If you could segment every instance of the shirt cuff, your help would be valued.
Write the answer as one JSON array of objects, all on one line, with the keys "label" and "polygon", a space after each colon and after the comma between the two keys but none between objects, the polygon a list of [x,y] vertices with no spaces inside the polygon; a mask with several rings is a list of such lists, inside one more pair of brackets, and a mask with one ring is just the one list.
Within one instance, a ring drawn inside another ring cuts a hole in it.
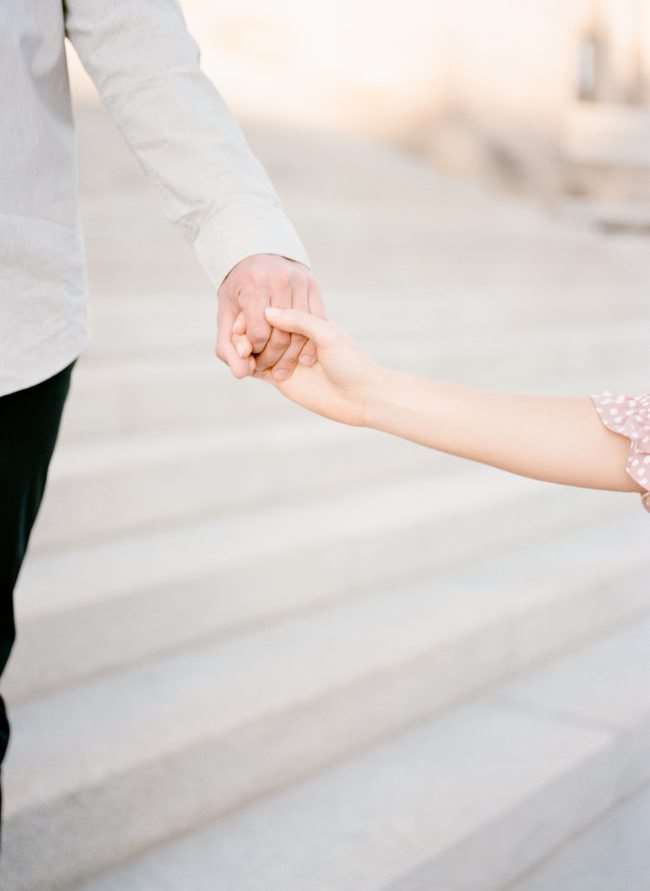
[{"label": "shirt cuff", "polygon": [[217,290],[234,266],[247,257],[263,254],[272,254],[282,256],[310,267],[309,257],[293,225],[280,207],[265,203],[243,202],[238,204],[226,206],[208,218],[202,226],[193,242],[196,255],[212,284]]}]

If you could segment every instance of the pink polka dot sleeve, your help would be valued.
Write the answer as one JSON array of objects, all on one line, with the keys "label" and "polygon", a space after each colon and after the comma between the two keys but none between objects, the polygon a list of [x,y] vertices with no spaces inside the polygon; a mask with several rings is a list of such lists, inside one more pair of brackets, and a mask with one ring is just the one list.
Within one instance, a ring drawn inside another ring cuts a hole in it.
[{"label": "pink polka dot sleeve", "polygon": [[630,441],[630,450],[626,464],[626,472],[646,491],[641,496],[644,507],[650,512],[650,453],[650,393],[639,396],[616,395],[604,390],[603,394],[590,396],[602,421],[609,430],[627,436]]}]

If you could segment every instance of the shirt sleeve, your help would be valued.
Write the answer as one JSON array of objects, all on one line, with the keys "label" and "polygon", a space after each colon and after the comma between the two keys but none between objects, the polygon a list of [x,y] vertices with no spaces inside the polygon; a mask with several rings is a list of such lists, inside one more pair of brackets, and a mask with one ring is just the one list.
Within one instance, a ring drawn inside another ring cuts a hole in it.
[{"label": "shirt sleeve", "polygon": [[214,287],[218,287],[231,269],[245,257],[263,253],[280,255],[310,265],[308,256],[267,175],[251,151],[242,132],[210,80],[201,72],[199,48],[188,32],[178,0],[64,0],[66,33],[98,90],[102,100],[143,167],[160,191],[166,215],[185,232]]},{"label": "shirt sleeve", "polygon": [[650,438],[650,393],[638,396],[617,395],[605,390],[602,394],[594,395],[591,398],[601,420],[609,430],[627,437],[631,443],[626,465],[626,472],[646,491],[641,495],[643,504],[650,513]]}]

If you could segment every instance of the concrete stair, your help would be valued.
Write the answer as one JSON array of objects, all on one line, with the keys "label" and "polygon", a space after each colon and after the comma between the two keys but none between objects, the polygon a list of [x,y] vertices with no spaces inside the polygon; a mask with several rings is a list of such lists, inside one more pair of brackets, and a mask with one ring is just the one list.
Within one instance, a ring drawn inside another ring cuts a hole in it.
[{"label": "concrete stair", "polygon": [[[189,645],[211,635],[223,635],[375,587],[457,568],[495,553],[499,555],[551,534],[556,538],[592,521],[591,493],[554,489],[534,482],[504,476],[488,468],[475,467],[443,478],[434,473],[354,488],[301,502],[206,518],[61,549],[35,553],[23,570],[15,597],[21,641],[5,674],[5,688],[13,703],[108,670]],[[608,557],[608,566],[620,566],[643,547],[643,518],[634,517],[631,538],[621,537],[622,503],[614,496],[601,513],[607,535],[621,542],[620,552]],[[590,559],[594,544],[588,540],[584,546],[585,562]],[[251,574],[264,582],[251,585]],[[630,500],[623,496],[625,514]],[[562,517],[556,516],[561,499]]]},{"label": "concrete stair", "polygon": [[577,836],[560,845],[545,861],[511,886],[511,891],[555,891],[560,888],[569,888],[573,891],[646,891],[650,874],[650,785],[646,786],[612,808]]},{"label": "concrete stair", "polygon": [[[287,891],[380,891],[400,891],[501,889],[565,839],[581,829],[650,779],[650,687],[638,681],[647,674],[650,620],[594,644],[551,665],[335,763],[320,772],[167,845],[159,847],[119,869],[82,884],[78,891],[115,891],[129,887],[139,891],[230,888],[246,891],[277,887]],[[580,884],[538,884],[540,888],[569,889]],[[637,827],[635,835],[641,841],[646,830]],[[615,887],[597,882],[584,888]],[[638,890],[644,885],[617,885]]]},{"label": "concrete stair", "polygon": [[[435,712],[649,610],[647,529],[637,516],[625,518],[617,502],[609,518],[588,526],[588,492],[562,493],[564,536],[551,521],[554,507],[543,499],[554,490],[541,487],[530,505],[525,483],[514,478],[467,488],[479,497],[473,517],[485,527],[483,555],[473,546],[480,532],[464,523],[460,546],[451,503],[442,515],[454,534],[442,537],[440,485],[435,521],[411,514],[412,531],[379,520],[368,543],[351,534],[360,520],[350,504],[333,524],[341,538],[328,548],[326,504],[318,504],[322,552],[337,556],[322,588],[328,563],[307,552],[303,568],[294,560],[289,589],[267,573],[266,585],[227,587],[228,598],[215,594],[215,579],[221,578],[217,560],[201,584],[160,589],[154,557],[168,552],[161,541],[134,556],[133,542],[127,543],[122,567],[116,542],[110,547],[114,566],[105,561],[105,546],[68,556],[57,569],[56,558],[41,555],[32,562],[33,615],[23,621],[24,647],[6,681],[13,721],[11,768],[6,777],[6,876],[10,889],[68,888],[79,878],[129,858],[353,753],[401,732]],[[511,516],[519,516],[520,541],[508,538],[508,560],[489,554],[497,545],[488,528],[500,532]],[[214,540],[215,525],[174,533],[176,558],[185,546],[195,551],[197,540]],[[74,581],[69,572],[100,579],[106,586],[75,587],[79,603],[62,598]],[[245,553],[233,577],[245,578],[252,556]],[[263,526],[284,530],[295,547],[292,527],[260,519]],[[386,545],[391,539],[400,542],[393,565]],[[237,537],[230,522],[231,537],[217,553],[227,553]],[[417,576],[436,568],[434,581],[417,582]],[[523,509],[536,519],[532,526],[520,523]],[[134,593],[139,582],[150,587],[142,599]],[[404,505],[417,503],[403,483]],[[526,575],[537,551],[536,578]],[[395,585],[376,590],[393,573]],[[368,529],[369,504],[360,500]],[[440,548],[422,548],[423,540],[440,543]],[[432,501],[419,483],[423,506]],[[459,496],[462,480],[448,484]],[[529,543],[548,535],[545,546]],[[411,562],[411,584],[403,580]],[[64,836],[66,859],[59,857]],[[269,564],[263,550],[256,559]],[[42,572],[42,596],[36,580]]]},{"label": "concrete stair", "polygon": [[[223,429],[182,429],[165,433],[145,431],[127,436],[109,435],[89,441],[67,441],[55,455],[50,472],[48,497],[32,539],[32,554],[97,542],[133,532],[195,521],[203,517],[231,516],[325,494],[333,487],[369,485],[417,475],[439,478],[444,474],[459,472],[459,462],[365,430],[345,428],[293,412],[282,424],[273,414],[265,425],[263,448],[244,423],[224,425]],[[236,468],[237,473],[228,473],[227,468]]]}]

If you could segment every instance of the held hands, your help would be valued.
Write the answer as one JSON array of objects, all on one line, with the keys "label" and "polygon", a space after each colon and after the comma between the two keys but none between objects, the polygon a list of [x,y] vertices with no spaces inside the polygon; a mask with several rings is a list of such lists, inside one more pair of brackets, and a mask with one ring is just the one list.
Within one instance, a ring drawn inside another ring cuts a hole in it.
[{"label": "held hands", "polygon": [[318,286],[309,269],[301,264],[276,255],[255,255],[243,260],[232,269],[218,290],[218,337],[216,353],[237,378],[255,376],[274,384],[283,395],[313,412],[343,423],[358,426],[365,425],[372,390],[381,379],[382,371],[326,318]]},{"label": "held hands", "polygon": [[[274,330],[307,339],[314,349],[317,360],[312,364],[300,364],[290,378],[278,379],[277,375],[267,369],[256,371],[254,375],[274,384],[283,395],[307,409],[336,421],[355,426],[367,426],[368,410],[383,375],[382,369],[375,365],[352,341],[331,322],[300,310],[267,307],[264,315]],[[250,356],[251,345],[243,312],[233,324],[233,343],[239,354]]]},{"label": "held hands", "polygon": [[[304,335],[271,327],[265,316],[266,306],[297,309],[324,319],[325,314],[318,286],[310,271],[306,266],[277,255],[261,254],[246,258],[236,265],[224,280],[218,291],[218,335],[216,355],[231,368],[234,377],[241,378],[272,369],[276,380],[288,380],[300,361],[306,367],[316,362],[316,350],[313,343],[309,343]],[[244,316],[247,336],[252,350],[243,354],[237,351],[233,342],[233,327],[239,314]]]}]

